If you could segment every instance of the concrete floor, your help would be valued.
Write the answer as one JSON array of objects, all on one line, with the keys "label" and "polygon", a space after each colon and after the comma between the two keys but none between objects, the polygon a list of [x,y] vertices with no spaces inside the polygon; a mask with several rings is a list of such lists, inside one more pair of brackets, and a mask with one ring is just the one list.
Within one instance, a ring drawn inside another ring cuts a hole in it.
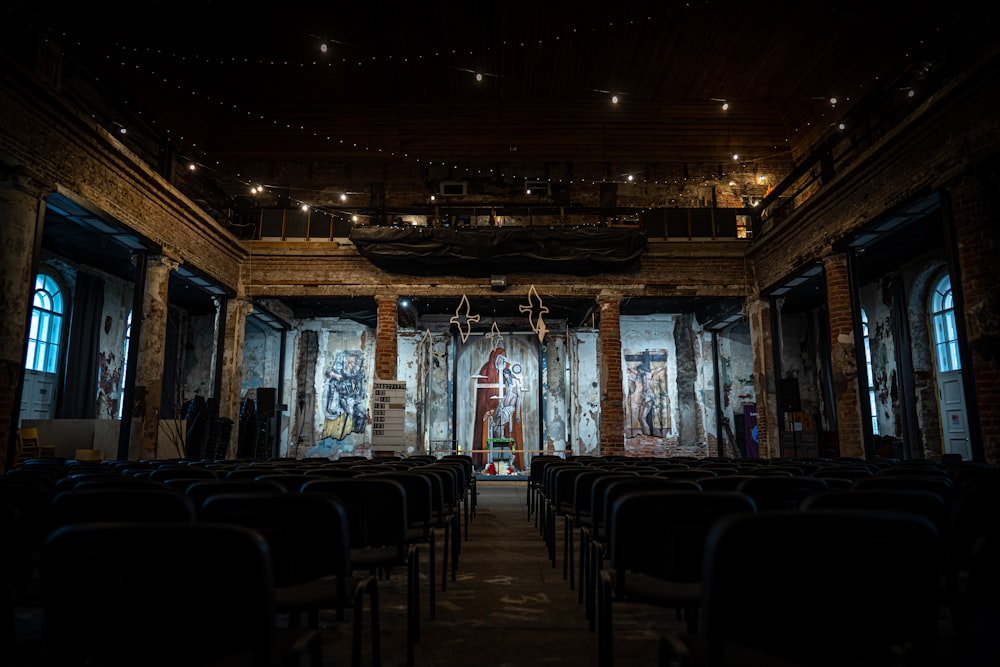
[{"label": "concrete floor", "polygon": [[[480,477],[475,516],[469,521],[468,540],[463,539],[457,575],[437,597],[437,618],[431,621],[425,580],[421,587],[421,638],[415,649],[415,667],[474,665],[478,667],[509,667],[529,665],[597,665],[597,633],[591,631],[577,592],[564,577],[561,545],[554,568],[538,529],[528,515],[526,481],[485,481]],[[683,630],[683,623],[676,619],[675,612],[646,606],[621,604],[615,607],[615,665],[656,666],[659,634],[663,629]],[[405,667],[405,572],[380,582],[383,661],[384,667]],[[332,666],[350,663],[350,633],[347,624],[325,632],[325,665]],[[364,665],[370,664],[369,646],[366,639]],[[421,554],[421,572],[426,573],[426,562]]]}]

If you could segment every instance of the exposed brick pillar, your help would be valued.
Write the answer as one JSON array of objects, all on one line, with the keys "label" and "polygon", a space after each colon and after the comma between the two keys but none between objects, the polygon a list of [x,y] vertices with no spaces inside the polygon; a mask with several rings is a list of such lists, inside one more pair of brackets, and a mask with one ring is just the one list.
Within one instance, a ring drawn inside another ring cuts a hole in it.
[{"label": "exposed brick pillar", "polygon": [[232,421],[233,427],[230,432],[230,438],[227,448],[226,459],[235,459],[238,451],[240,414],[242,398],[242,384],[245,341],[246,319],[253,309],[252,303],[244,299],[233,298],[225,300],[225,327],[221,333],[223,337],[222,354],[220,370],[220,389],[218,399],[218,416]]},{"label": "exposed brick pillar", "polygon": [[861,422],[860,399],[858,382],[856,349],[851,294],[851,287],[846,254],[840,253],[824,257],[827,294],[827,302],[831,341],[831,376],[837,421],[837,432],[840,454],[844,456],[865,457],[864,437]]},{"label": "exposed brick pillar", "polygon": [[600,416],[600,439],[599,454],[606,456],[624,454],[624,393],[622,375],[622,361],[620,323],[620,295],[607,295],[603,294],[598,297],[598,305],[600,310],[598,360],[600,371],[600,389],[601,393]]},{"label": "exposed brick pillar", "polygon": [[375,374],[378,379],[391,380],[396,379],[398,350],[397,329],[397,297],[381,297],[377,299],[377,317],[375,361]]},{"label": "exposed brick pillar", "polygon": [[1000,463],[1000,284],[997,279],[997,268],[1000,264],[1000,228],[998,224],[998,201],[1000,197],[1000,178],[994,173],[970,176],[949,189],[956,241],[963,309],[956,309],[956,317],[963,317],[971,364],[972,381],[985,461],[992,464]]},{"label": "exposed brick pillar", "polygon": [[773,338],[770,302],[764,299],[749,300],[747,305],[753,361],[753,371],[759,443],[759,456],[764,459],[778,456],[780,449],[777,428],[771,428],[772,424],[778,425]]},{"label": "exposed brick pillar", "polygon": [[17,415],[24,374],[25,341],[33,293],[34,278],[35,240],[44,209],[41,186],[27,176],[0,169],[0,277],[0,312],[4,313],[0,320],[0,467],[4,472],[15,460]]},{"label": "exposed brick pillar", "polygon": [[180,265],[176,260],[160,255],[146,257],[146,280],[143,298],[135,380],[129,448],[129,460],[158,458],[157,446],[162,389],[168,307],[169,274]]}]

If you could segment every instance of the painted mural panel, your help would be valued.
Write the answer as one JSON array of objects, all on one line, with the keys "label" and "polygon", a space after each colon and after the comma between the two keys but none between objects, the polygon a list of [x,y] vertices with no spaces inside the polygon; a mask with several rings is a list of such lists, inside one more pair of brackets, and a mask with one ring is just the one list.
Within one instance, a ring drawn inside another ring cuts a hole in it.
[{"label": "painted mural panel", "polygon": [[[342,455],[368,453],[370,449],[370,420],[369,411],[373,366],[373,337],[368,328],[349,320],[322,320],[309,323],[316,329],[303,329],[297,339],[296,367],[293,373],[296,383],[296,412],[294,428],[299,449],[305,457],[335,458]],[[315,354],[309,350],[315,345]]]},{"label": "painted mural panel", "polygon": [[536,335],[511,334],[503,337],[473,337],[458,350],[456,381],[456,414],[460,450],[471,455],[477,469],[483,469],[502,459],[508,472],[523,471],[530,460],[530,455],[538,451],[540,427],[540,389],[538,339]]}]

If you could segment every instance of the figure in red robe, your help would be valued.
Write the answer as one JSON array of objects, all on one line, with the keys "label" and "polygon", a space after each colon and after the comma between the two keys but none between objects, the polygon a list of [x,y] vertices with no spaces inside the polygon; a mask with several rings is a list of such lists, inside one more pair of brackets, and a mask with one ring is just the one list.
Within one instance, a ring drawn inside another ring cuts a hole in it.
[{"label": "figure in red robe", "polygon": [[503,380],[502,375],[503,369],[507,368],[507,359],[504,347],[498,347],[493,349],[488,359],[481,368],[477,377],[476,402],[474,421],[474,436],[472,454],[474,467],[478,470],[482,469],[486,462],[486,456],[488,445],[487,439],[491,437],[488,428],[488,417],[500,403],[501,388]]}]

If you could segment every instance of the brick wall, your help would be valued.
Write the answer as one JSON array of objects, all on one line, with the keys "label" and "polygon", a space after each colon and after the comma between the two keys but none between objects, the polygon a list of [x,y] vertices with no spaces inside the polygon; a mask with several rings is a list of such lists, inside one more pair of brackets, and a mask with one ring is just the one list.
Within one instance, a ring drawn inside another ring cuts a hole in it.
[{"label": "brick wall", "polygon": [[598,361],[600,365],[601,395],[600,453],[604,456],[622,455],[624,451],[624,394],[622,374],[620,321],[620,300],[616,298],[600,298],[599,303],[600,315]]},{"label": "brick wall", "polygon": [[375,369],[375,376],[384,380],[396,379],[397,367],[397,297],[387,298],[382,297],[377,300],[378,309],[376,334]]},{"label": "brick wall", "polygon": [[846,255],[836,254],[824,258],[824,266],[826,275],[827,299],[831,341],[831,376],[838,424],[837,428],[841,456],[864,456],[864,444],[859,403],[857,368],[851,299],[851,290]]},{"label": "brick wall", "polygon": [[997,224],[1000,179],[996,173],[968,177],[950,190],[963,303],[961,310],[956,309],[956,317],[964,317],[972,368],[963,370],[973,373],[975,393],[974,409],[978,411],[985,460],[995,464],[1000,462],[1000,341],[1000,291],[997,278],[997,268],[1000,264],[1000,229]]}]

